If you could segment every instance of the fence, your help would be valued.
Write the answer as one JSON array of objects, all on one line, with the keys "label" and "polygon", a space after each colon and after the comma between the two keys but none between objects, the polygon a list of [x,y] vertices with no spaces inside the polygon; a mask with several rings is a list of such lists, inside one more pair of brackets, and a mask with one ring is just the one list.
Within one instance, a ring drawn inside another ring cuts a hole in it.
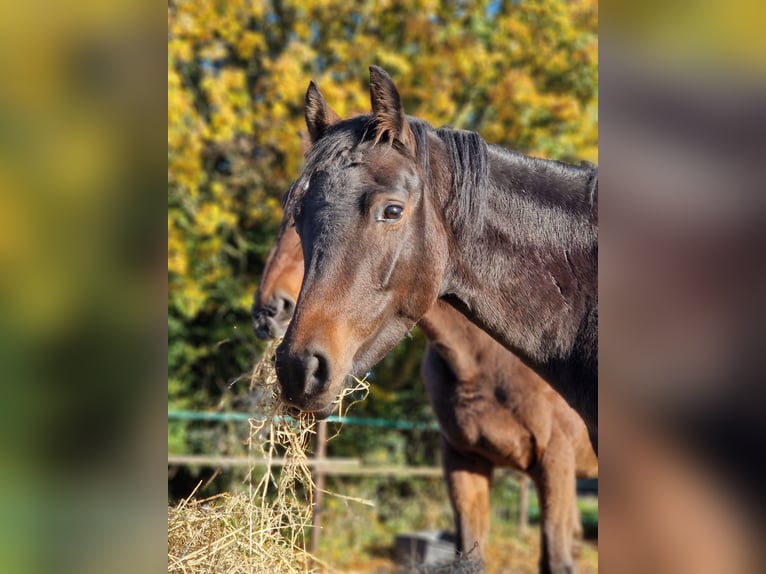
[{"label": "fence", "polygon": [[[358,476],[421,477],[442,476],[443,468],[436,466],[399,466],[383,465],[364,466],[359,459],[333,457],[328,459],[325,455],[327,422],[341,422],[347,425],[355,425],[406,430],[427,430],[438,431],[438,425],[431,423],[352,417],[342,417],[330,416],[318,424],[316,454],[306,462],[312,469],[314,484],[316,485],[311,544],[310,550],[314,552],[318,548],[323,499],[322,492],[324,488],[326,476]],[[254,467],[270,465],[279,467],[285,463],[284,459],[276,458],[270,460],[241,456],[177,455],[168,454],[168,466]],[[208,421],[229,422],[234,421],[245,422],[252,417],[244,413],[199,412],[175,410],[168,412],[168,420]],[[519,528],[523,530],[527,528],[529,479],[526,475],[507,471],[516,476],[520,490],[518,520]]]}]

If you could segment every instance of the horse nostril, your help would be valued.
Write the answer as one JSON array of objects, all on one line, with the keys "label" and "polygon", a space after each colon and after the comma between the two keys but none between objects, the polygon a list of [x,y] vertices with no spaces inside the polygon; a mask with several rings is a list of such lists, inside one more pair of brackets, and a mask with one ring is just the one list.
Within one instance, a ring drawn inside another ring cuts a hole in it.
[{"label": "horse nostril", "polygon": [[281,320],[288,320],[292,318],[295,306],[295,300],[284,292],[280,292],[274,296],[274,297],[270,304],[272,316]]},{"label": "horse nostril", "polygon": [[322,349],[313,348],[303,349],[297,352],[290,352],[283,342],[277,350],[275,364],[277,376],[281,387],[281,394],[283,402],[289,407],[296,407],[301,410],[312,410],[312,405],[323,395],[330,381],[331,373],[329,357]]},{"label": "horse nostril", "polygon": [[288,296],[282,296],[282,304],[281,306],[282,312],[285,316],[291,317],[294,311],[295,305],[295,301]]},{"label": "horse nostril", "polygon": [[307,356],[305,364],[305,370],[306,390],[310,392],[321,392],[328,383],[330,376],[329,361],[325,353],[321,350],[316,350]]}]

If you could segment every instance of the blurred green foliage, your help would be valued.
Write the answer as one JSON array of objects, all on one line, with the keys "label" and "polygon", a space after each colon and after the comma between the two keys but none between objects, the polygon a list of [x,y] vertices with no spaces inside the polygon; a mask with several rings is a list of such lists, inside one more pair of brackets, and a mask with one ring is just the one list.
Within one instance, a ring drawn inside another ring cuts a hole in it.
[{"label": "blurred green foliage", "polygon": [[[247,409],[246,384],[229,385],[248,369],[260,349],[251,333],[249,306],[281,217],[279,199],[299,171],[302,159],[298,132],[303,129],[303,97],[310,78],[316,80],[331,106],[342,116],[368,111],[368,65],[381,64],[397,82],[407,112],[438,126],[445,124],[480,132],[486,140],[534,155],[572,161],[597,160],[597,4],[595,0],[523,2],[501,1],[340,1],[175,0],[168,9],[168,408],[201,409]],[[375,369],[372,396],[354,409],[354,414],[427,421],[431,415],[419,377],[419,363],[424,342],[417,331]],[[190,423],[171,422],[168,443],[172,453],[231,448]],[[417,458],[400,440],[377,429],[354,429],[355,444],[398,461]],[[346,455],[356,446],[338,441],[335,451]]]}]

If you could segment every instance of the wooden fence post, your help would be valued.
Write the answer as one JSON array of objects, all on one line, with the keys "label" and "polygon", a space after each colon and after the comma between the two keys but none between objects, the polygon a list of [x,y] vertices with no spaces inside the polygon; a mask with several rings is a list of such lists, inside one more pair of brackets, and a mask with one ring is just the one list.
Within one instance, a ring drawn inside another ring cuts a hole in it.
[{"label": "wooden fence post", "polygon": [[310,551],[312,554],[317,552],[320,535],[323,492],[325,488],[325,470],[324,466],[326,446],[327,421],[323,420],[318,423],[317,434],[317,441],[315,459],[316,463],[314,467],[314,504],[312,516],[312,528],[310,544]]}]

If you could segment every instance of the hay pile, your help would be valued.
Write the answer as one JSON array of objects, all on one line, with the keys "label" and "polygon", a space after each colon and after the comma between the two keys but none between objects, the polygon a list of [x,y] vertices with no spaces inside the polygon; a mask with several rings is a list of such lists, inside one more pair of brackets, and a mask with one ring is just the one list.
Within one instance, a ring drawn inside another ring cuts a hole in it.
[{"label": "hay pile", "polygon": [[[224,495],[202,501],[184,501],[176,507],[168,509],[168,573],[251,573],[262,574],[278,572],[311,572],[309,556],[298,548],[289,546],[289,538],[281,533],[279,521],[272,516],[261,516],[258,508],[253,505],[247,493],[236,495]],[[260,531],[251,529],[253,523],[262,524],[267,521],[272,521],[272,526]]]},{"label": "hay pile", "polygon": [[[223,573],[270,574],[276,572],[288,574],[313,572],[324,564],[306,551],[312,520],[314,487],[306,450],[316,430],[316,421],[309,417],[298,420],[283,416],[283,408],[279,399],[279,388],[274,368],[274,354],[279,341],[274,341],[247,377],[257,401],[257,418],[250,419],[250,432],[247,440],[249,457],[269,460],[265,471],[257,476],[253,464],[247,479],[248,491],[237,495],[224,494],[203,500],[191,500],[195,493],[175,507],[168,508],[168,573]],[[343,396],[368,389],[367,381],[359,381],[356,386],[345,391]],[[276,457],[284,457],[286,463],[279,470],[270,463]]]}]

